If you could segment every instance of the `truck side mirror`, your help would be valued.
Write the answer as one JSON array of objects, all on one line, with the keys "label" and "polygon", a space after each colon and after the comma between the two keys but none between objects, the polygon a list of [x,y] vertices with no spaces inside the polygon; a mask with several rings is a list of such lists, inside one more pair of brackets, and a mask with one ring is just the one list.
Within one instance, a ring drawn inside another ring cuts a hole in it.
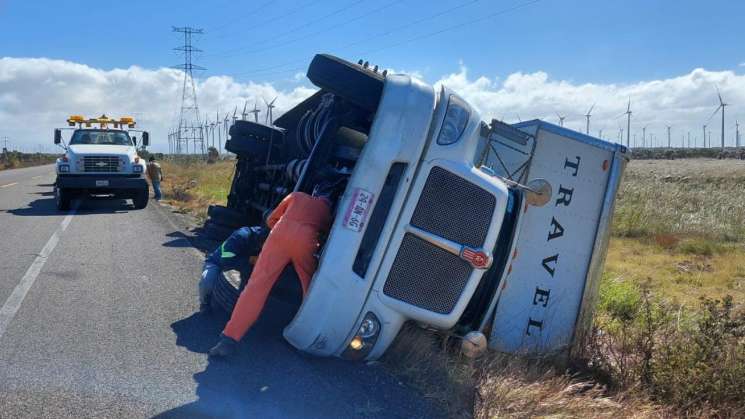
[{"label": "truck side mirror", "polygon": [[62,139],[61,136],[61,130],[59,129],[55,129],[54,132],[54,144],[60,144]]},{"label": "truck side mirror", "polygon": [[142,135],[142,146],[148,146],[149,144],[149,133],[147,132],[143,132]]},{"label": "truck side mirror", "polygon": [[135,146],[137,145],[137,138],[136,136],[132,136],[132,140]]}]

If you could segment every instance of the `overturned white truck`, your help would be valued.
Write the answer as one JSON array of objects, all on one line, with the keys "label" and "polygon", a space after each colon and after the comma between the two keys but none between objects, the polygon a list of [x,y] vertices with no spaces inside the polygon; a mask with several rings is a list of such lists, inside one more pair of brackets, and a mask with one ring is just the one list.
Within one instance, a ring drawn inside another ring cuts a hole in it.
[{"label": "overturned white truck", "polygon": [[[319,171],[348,177],[346,189],[336,206],[335,219],[320,254],[320,263],[309,291],[283,336],[296,348],[318,355],[371,360],[382,356],[406,321],[463,334],[478,330],[488,336],[490,347],[506,352],[554,354],[568,351],[588,327],[602,269],[616,192],[628,157],[625,148],[539,120],[510,125],[498,121],[484,122],[474,108],[447,87],[437,90],[411,77],[376,72],[365,63],[353,64],[328,55],[317,55],[311,64],[307,76],[321,90],[277,120],[274,126],[237,120],[226,147],[239,156],[228,208],[211,208],[211,228],[220,228],[221,219],[246,220],[245,224],[261,224],[262,215],[291,190],[309,191]],[[237,278],[225,274],[214,299],[229,311],[249,274],[245,272]]]}]

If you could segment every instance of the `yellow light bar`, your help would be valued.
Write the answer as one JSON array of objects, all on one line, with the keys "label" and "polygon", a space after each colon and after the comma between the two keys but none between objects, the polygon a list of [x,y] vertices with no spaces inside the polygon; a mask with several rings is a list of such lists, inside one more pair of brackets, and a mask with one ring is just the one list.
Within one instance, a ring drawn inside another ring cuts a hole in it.
[{"label": "yellow light bar", "polygon": [[122,125],[126,125],[130,128],[134,128],[136,123],[133,117],[129,117],[128,116],[124,117],[121,117],[119,121]]},{"label": "yellow light bar", "polygon": [[69,126],[75,126],[76,123],[83,123],[85,119],[82,115],[71,115],[67,120]]}]

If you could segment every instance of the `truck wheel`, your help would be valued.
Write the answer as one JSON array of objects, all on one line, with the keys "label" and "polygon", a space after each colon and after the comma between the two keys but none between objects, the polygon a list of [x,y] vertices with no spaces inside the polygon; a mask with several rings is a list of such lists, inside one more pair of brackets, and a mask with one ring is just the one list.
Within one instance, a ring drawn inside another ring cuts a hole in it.
[{"label": "truck wheel", "polygon": [[135,209],[143,209],[147,206],[149,197],[149,194],[147,189],[143,190],[141,190],[137,192],[135,196],[132,198]]},{"label": "truck wheel", "polygon": [[208,215],[215,223],[230,227],[234,227],[239,228],[247,225],[248,221],[248,216],[233,209],[217,205],[210,205],[208,208]]},{"label": "truck wheel", "polygon": [[209,238],[216,241],[224,241],[232,234],[235,229],[218,224],[210,220],[205,223],[204,228],[205,233],[207,236]]},{"label": "truck wheel", "polygon": [[62,188],[59,188],[55,186],[54,190],[55,194],[55,200],[56,206],[58,210],[65,211],[70,209],[70,202],[71,200],[70,195],[70,191]]},{"label": "truck wheel", "polygon": [[319,54],[314,57],[307,71],[307,76],[316,86],[336,94],[370,112],[375,112],[381,97],[384,83],[384,76],[380,73],[365,69],[361,66],[327,54]]}]

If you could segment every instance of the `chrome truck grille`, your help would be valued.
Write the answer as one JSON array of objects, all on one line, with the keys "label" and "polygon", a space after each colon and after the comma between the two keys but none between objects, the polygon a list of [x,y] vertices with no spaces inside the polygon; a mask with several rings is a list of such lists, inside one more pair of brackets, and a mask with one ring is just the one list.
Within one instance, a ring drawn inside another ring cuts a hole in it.
[{"label": "chrome truck grille", "polygon": [[[468,281],[473,269],[469,264],[458,256],[437,247],[407,232],[404,237],[384,286],[384,294],[390,297],[427,310],[446,315],[452,311]],[[492,194],[476,185],[442,168],[434,167],[430,172],[410,222],[412,226],[457,243],[479,249],[483,244],[489,229],[497,200]]]},{"label": "chrome truck grille", "polygon": [[103,172],[110,173],[119,171],[119,157],[115,156],[83,156],[83,162],[84,172]]}]

